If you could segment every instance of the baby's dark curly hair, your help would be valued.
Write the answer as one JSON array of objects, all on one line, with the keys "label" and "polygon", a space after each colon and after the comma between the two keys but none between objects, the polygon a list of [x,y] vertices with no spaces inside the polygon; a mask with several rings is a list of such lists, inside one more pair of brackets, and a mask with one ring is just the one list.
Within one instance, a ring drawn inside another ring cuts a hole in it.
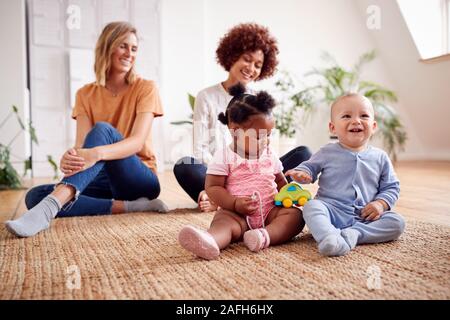
[{"label": "baby's dark curly hair", "polygon": [[230,69],[235,62],[238,61],[241,55],[247,52],[253,52],[259,49],[264,53],[264,60],[261,73],[256,81],[267,78],[273,75],[276,69],[278,63],[277,56],[279,52],[276,39],[270,34],[267,28],[254,23],[246,23],[237,25],[227,32],[221,39],[218,47],[216,51],[216,57],[217,61],[226,71],[230,71]]},{"label": "baby's dark curly hair", "polygon": [[272,110],[275,106],[275,101],[271,95],[264,91],[260,91],[255,95],[245,93],[245,88],[240,82],[230,88],[229,92],[233,97],[228,105],[225,113],[221,112],[218,116],[218,120],[223,124],[227,125],[231,122],[239,124],[243,123],[248,120],[250,116],[260,114],[270,115]]}]

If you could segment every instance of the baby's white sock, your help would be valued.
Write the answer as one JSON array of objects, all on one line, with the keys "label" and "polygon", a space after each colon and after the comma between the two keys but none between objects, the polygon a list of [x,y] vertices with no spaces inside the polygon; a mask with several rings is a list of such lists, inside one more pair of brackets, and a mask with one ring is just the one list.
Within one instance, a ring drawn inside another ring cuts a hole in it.
[{"label": "baby's white sock", "polygon": [[341,231],[341,235],[347,243],[349,245],[350,249],[354,249],[356,247],[358,239],[360,235],[360,232],[355,229],[351,228],[347,228],[342,230]]},{"label": "baby's white sock", "polygon": [[344,239],[340,234],[330,234],[327,236],[319,243],[318,247],[319,251],[322,255],[329,256],[342,256],[346,254],[350,251],[350,247]]}]

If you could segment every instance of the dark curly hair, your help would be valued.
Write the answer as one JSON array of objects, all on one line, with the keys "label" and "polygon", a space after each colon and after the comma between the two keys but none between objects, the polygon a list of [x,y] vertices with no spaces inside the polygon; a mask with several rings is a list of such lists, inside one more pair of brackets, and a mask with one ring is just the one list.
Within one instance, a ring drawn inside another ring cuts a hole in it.
[{"label": "dark curly hair", "polygon": [[254,23],[244,23],[236,26],[229,30],[221,39],[218,47],[216,51],[216,58],[218,63],[227,71],[229,71],[233,64],[238,61],[241,55],[247,52],[253,52],[259,49],[264,53],[264,60],[260,76],[255,80],[257,81],[267,78],[273,75],[276,69],[278,63],[277,56],[279,52],[276,39],[272,36],[270,34],[267,28]]},{"label": "dark curly hair", "polygon": [[249,117],[253,115],[262,114],[269,115],[275,106],[275,101],[271,95],[264,91],[260,91],[255,95],[245,93],[245,87],[240,83],[230,87],[229,92],[233,97],[228,105],[225,113],[221,112],[218,116],[218,120],[223,124],[228,125],[230,121],[235,123],[240,124],[248,120]]}]

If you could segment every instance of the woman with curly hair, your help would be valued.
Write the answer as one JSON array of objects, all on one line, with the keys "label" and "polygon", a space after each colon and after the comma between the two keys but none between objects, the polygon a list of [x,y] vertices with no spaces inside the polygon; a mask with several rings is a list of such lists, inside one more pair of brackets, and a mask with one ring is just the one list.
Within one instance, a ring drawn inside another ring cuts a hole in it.
[{"label": "woman with curly hair", "polygon": [[[174,167],[174,173],[179,183],[192,199],[198,203],[201,211],[215,211],[217,206],[209,200],[204,190],[207,166],[216,150],[225,144],[229,144],[232,139],[230,134],[226,127],[218,125],[218,115],[225,110],[232,97],[227,90],[238,82],[245,86],[254,81],[259,81],[270,77],[276,72],[278,48],[276,39],[271,35],[266,27],[253,23],[244,23],[236,26],[229,30],[220,41],[216,53],[217,62],[229,73],[226,80],[213,86],[201,90],[196,97],[194,109],[194,138],[193,145],[195,158],[187,157],[180,159]],[[292,150],[280,158],[285,171],[294,168],[300,163],[310,158],[311,153],[308,148],[301,146]]]}]

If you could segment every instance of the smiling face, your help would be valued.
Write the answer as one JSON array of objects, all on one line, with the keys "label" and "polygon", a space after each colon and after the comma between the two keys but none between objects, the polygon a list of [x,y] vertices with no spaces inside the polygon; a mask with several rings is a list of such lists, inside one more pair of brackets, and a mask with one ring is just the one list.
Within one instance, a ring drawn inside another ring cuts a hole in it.
[{"label": "smiling face", "polygon": [[231,81],[233,83],[241,82],[244,86],[250,82],[254,81],[258,78],[261,73],[264,61],[264,53],[259,49],[253,52],[249,52],[242,54],[238,60],[231,66],[229,73],[229,78]]},{"label": "smiling face", "polygon": [[275,125],[274,119],[272,115],[260,114],[256,114],[250,116],[246,122],[240,124],[230,123],[229,128],[234,139],[234,145],[237,152],[238,153],[247,157],[259,157],[267,147],[270,141],[270,136]]},{"label": "smiling face", "polygon": [[110,72],[119,73],[128,73],[133,66],[135,62],[138,47],[136,35],[130,32],[119,42],[119,44],[112,53],[111,58],[111,65]]},{"label": "smiling face", "polygon": [[374,113],[373,106],[367,98],[357,95],[349,95],[341,98],[332,105],[331,114],[331,120],[329,124],[330,132],[337,136],[340,144],[344,147],[353,151],[361,151],[365,149],[370,138],[377,127],[377,123],[374,119]]}]

